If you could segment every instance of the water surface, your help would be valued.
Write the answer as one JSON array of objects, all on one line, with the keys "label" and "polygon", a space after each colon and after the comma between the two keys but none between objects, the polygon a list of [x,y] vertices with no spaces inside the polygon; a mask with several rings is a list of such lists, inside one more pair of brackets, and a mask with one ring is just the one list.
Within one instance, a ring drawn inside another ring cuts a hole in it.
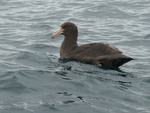
[{"label": "water surface", "polygon": [[[111,1],[99,0],[82,0],[84,1],[76,0],[59,0],[55,1],[49,0],[8,0],[10,1],[2,0],[0,2],[0,113],[46,113],[50,112],[67,113],[71,112],[72,113],[150,113],[150,93],[149,89],[150,85],[150,32],[150,4],[149,0],[115,0]],[[118,48],[127,55],[137,59],[122,66],[116,70],[99,68],[99,67],[87,64],[80,63],[75,61],[67,62],[59,60],[59,49],[64,36],[60,36],[53,40],[50,37],[53,31],[57,29],[62,23],[67,21],[73,22],[78,26],[79,32],[79,37],[78,41],[79,45],[87,43],[98,42],[108,43]]]}]

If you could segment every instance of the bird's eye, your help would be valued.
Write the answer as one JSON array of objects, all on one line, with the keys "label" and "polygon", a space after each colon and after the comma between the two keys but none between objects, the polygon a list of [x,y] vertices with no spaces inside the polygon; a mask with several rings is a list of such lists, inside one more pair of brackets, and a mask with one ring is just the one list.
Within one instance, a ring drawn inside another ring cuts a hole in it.
[{"label": "bird's eye", "polygon": [[64,25],[64,29],[65,28],[68,26]]}]

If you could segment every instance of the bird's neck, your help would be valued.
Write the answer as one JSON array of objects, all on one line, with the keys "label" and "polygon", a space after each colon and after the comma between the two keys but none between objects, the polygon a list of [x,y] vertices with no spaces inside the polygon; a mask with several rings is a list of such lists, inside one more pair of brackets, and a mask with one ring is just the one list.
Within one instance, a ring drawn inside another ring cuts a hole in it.
[{"label": "bird's neck", "polygon": [[68,58],[68,56],[72,50],[78,47],[77,40],[77,36],[72,37],[66,36],[65,37],[61,45],[60,54],[61,57],[64,58]]}]

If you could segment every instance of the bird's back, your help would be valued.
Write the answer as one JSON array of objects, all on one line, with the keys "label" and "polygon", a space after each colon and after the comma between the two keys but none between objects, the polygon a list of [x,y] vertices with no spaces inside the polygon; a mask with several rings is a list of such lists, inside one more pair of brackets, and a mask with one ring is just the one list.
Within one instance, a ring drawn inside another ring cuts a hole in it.
[{"label": "bird's back", "polygon": [[123,56],[121,51],[114,47],[109,45],[110,44],[98,43],[89,43],[91,44],[87,44],[79,46],[75,49],[71,51],[70,56],[69,54],[69,59],[70,59],[86,63],[98,65],[112,67],[118,67],[131,60],[133,60],[133,58],[132,58],[124,55]]},{"label": "bird's back", "polygon": [[110,44],[98,43],[89,43],[91,44],[86,44],[79,46],[73,50],[71,52],[71,56],[75,56],[90,57],[97,57],[105,55],[109,55],[122,54],[122,52],[118,50],[118,49],[114,47],[109,45]]}]

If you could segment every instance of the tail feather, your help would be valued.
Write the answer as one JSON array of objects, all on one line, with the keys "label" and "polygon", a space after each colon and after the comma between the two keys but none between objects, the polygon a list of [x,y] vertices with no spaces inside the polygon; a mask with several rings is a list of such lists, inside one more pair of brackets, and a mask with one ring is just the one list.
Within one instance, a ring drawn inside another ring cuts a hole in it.
[{"label": "tail feather", "polygon": [[116,55],[110,55],[100,56],[96,58],[92,57],[81,57],[71,58],[71,60],[74,60],[79,61],[85,63],[92,64],[100,66],[110,67],[113,68],[117,68],[122,65],[132,60],[135,60],[133,58],[120,54]]},{"label": "tail feather", "polygon": [[99,64],[103,66],[117,68],[122,65],[132,60],[135,60],[133,58],[123,55],[110,55],[112,56],[107,56],[99,57],[97,61],[98,61],[97,64]]}]

